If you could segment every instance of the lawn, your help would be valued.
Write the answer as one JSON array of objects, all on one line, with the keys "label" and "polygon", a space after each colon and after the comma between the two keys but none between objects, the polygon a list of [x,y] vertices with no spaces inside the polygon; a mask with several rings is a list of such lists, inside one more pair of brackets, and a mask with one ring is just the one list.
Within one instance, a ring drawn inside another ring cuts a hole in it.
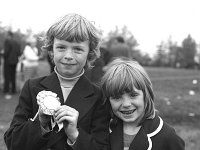
[{"label": "lawn", "polygon": [[[155,99],[156,107],[163,119],[174,127],[179,135],[183,138],[186,144],[186,150],[200,150],[200,129],[199,131],[200,123],[200,108],[199,110],[200,102],[200,71],[194,70],[177,69],[165,68],[145,68],[149,74],[152,81],[155,93],[156,101]],[[18,101],[17,99],[18,95],[17,93],[11,100],[5,100],[1,91],[0,96],[0,136],[1,134],[0,143],[0,150],[7,150],[3,141],[3,134],[8,127],[10,122],[13,115],[14,109]],[[47,62],[41,62],[40,67],[40,76],[44,75],[49,73],[49,68]],[[18,83],[20,83],[20,74],[18,77]]]},{"label": "lawn", "polygon": [[164,119],[164,120],[170,124],[175,128],[177,132],[184,140],[186,144],[186,150],[200,150],[200,111],[199,107],[200,105],[200,71],[196,70],[175,69],[169,68],[146,68],[152,81],[155,93],[156,101],[156,107],[160,114]]}]

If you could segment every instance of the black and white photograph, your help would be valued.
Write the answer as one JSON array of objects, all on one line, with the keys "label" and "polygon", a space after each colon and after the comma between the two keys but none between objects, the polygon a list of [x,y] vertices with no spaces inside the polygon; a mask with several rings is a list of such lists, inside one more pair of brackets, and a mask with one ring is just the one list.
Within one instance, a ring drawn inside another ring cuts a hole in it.
[{"label": "black and white photograph", "polygon": [[195,0],[62,0],[0,0],[0,150],[200,150],[200,37],[200,1]]}]

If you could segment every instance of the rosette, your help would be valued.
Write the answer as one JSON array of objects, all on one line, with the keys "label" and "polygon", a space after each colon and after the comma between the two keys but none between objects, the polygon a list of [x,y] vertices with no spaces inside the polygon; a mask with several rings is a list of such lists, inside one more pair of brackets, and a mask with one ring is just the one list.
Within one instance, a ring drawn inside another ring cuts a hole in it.
[{"label": "rosette", "polygon": [[50,91],[42,91],[40,92],[39,92],[36,98],[37,98],[37,103],[42,111],[43,111],[44,114],[49,115],[53,115],[56,108],[61,105],[59,98],[58,96],[57,98],[57,94]]},{"label": "rosette", "polygon": [[63,127],[63,123],[58,123],[55,121],[54,114],[55,109],[61,105],[59,98],[58,96],[57,98],[57,94],[50,91],[40,91],[37,95],[36,97],[37,101],[37,105],[38,103],[39,107],[38,111],[34,117],[29,120],[34,121],[39,113],[39,110],[42,110],[43,113],[47,115],[51,115],[52,116],[51,121],[51,125],[52,129],[57,125],[58,127],[57,132],[59,132]]}]

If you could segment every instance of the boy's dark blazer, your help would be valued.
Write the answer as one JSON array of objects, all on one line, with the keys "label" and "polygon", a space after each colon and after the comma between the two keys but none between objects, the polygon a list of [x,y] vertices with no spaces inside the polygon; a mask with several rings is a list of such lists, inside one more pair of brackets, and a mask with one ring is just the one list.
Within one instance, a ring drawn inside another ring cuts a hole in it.
[{"label": "boy's dark blazer", "polygon": [[103,98],[102,91],[96,86],[91,83],[83,74],[74,86],[65,103],[63,97],[61,89],[58,78],[54,71],[51,75],[34,79],[28,80],[25,84],[23,88],[19,97],[19,103],[16,108],[14,116],[9,129],[8,129],[4,135],[4,139],[7,146],[9,150],[51,150],[64,150],[62,149],[73,150],[67,143],[67,137],[63,129],[58,133],[52,131],[46,135],[42,136],[38,116],[34,122],[29,119],[34,117],[38,110],[38,106],[36,98],[37,94],[42,90],[51,91],[57,94],[60,99],[62,105],[67,105],[71,107],[76,109],[79,113],[78,125],[79,135],[74,145],[73,144],[73,149],[82,150],[107,150],[109,147],[109,122],[110,116],[105,103],[103,106]]}]

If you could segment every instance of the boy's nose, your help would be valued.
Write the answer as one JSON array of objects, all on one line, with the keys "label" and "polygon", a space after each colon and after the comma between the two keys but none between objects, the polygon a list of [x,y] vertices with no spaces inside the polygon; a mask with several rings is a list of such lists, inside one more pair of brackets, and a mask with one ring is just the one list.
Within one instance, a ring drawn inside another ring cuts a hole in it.
[{"label": "boy's nose", "polygon": [[67,59],[73,59],[73,51],[70,49],[69,49],[65,52],[64,56],[65,54],[64,58]]}]

